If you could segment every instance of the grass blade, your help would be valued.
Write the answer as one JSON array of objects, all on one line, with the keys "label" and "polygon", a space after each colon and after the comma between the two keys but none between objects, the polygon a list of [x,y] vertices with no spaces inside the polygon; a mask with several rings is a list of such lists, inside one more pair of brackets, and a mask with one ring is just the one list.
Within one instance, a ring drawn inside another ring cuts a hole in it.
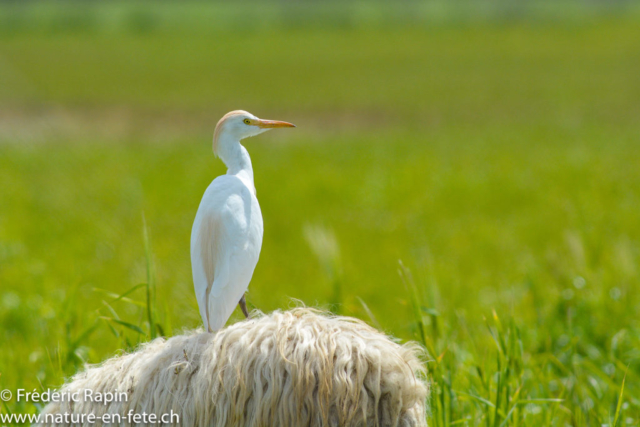
[{"label": "grass blade", "polygon": [[122,321],[121,320],[107,317],[102,317],[102,319],[118,324],[136,332],[141,335],[146,335],[146,333],[139,327],[130,323]]},{"label": "grass blade", "polygon": [[147,280],[146,287],[146,304],[147,320],[149,327],[149,334],[151,339],[155,339],[157,335],[156,330],[155,313],[155,283],[153,271],[153,266],[150,241],[146,220],[143,212],[142,216],[143,226],[143,234],[146,263]]},{"label": "grass blade", "polygon": [[617,405],[616,410],[616,412],[614,418],[613,427],[618,427],[618,423],[620,415],[621,408],[623,400],[623,395],[625,386],[626,376],[626,372],[623,378]]}]

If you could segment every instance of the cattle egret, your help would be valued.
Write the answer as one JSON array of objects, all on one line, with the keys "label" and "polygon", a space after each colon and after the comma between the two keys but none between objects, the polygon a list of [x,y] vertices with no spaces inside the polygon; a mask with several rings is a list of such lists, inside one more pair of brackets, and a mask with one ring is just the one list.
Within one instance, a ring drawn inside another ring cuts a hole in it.
[{"label": "cattle egret", "polygon": [[250,282],[260,254],[263,235],[263,221],[255,190],[251,160],[247,151],[240,141],[245,138],[257,135],[273,128],[296,127],[291,123],[260,119],[245,111],[233,111],[228,113],[218,122],[214,132],[213,143],[214,154],[221,159],[228,169],[226,174],[215,178],[206,190],[199,206],[193,225],[191,237],[191,256],[193,280],[200,313],[205,326],[210,333],[223,327],[238,303],[246,317],[248,317],[244,295]]}]

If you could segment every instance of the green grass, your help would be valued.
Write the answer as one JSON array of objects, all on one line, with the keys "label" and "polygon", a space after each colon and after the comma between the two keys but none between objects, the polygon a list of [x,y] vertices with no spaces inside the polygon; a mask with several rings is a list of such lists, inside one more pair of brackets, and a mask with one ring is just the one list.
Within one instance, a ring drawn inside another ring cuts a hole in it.
[{"label": "green grass", "polygon": [[[383,7],[312,10],[259,6],[249,20],[264,24],[245,32],[239,10],[190,3],[181,16],[169,2],[158,8],[97,3],[86,9],[0,7],[0,22],[13,22],[0,37],[0,389],[55,387],[87,362],[97,362],[159,334],[171,335],[200,324],[191,282],[189,240],[191,224],[204,189],[225,167],[211,155],[211,132],[220,114],[241,107],[265,117],[295,122],[296,130],[273,132],[247,142],[266,227],[263,249],[247,300],[264,312],[293,305],[292,298],[365,319],[393,335],[421,342],[429,351],[428,367],[433,384],[431,426],[631,426],[640,424],[640,228],[637,223],[640,204],[640,18],[633,14],[568,13],[560,16],[474,19],[444,11],[437,20],[429,13],[387,16]],[[3,410],[33,411],[38,409],[10,402]],[[314,25],[294,25],[296,12]]]}]

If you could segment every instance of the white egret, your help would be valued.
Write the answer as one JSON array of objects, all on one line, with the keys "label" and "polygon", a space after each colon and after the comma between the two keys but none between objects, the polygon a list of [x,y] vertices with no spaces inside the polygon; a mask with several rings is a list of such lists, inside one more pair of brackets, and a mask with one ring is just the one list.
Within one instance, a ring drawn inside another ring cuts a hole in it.
[{"label": "white egret", "polygon": [[228,112],[216,125],[213,140],[213,152],[228,167],[227,174],[215,178],[205,192],[198,209],[193,225],[191,237],[191,256],[193,280],[200,313],[205,326],[210,333],[222,328],[232,313],[236,305],[240,304],[243,314],[248,317],[244,296],[259,258],[263,235],[263,221],[255,190],[251,160],[247,151],[240,141],[245,138],[257,135],[273,128],[296,126],[286,122],[260,119],[244,110]]}]

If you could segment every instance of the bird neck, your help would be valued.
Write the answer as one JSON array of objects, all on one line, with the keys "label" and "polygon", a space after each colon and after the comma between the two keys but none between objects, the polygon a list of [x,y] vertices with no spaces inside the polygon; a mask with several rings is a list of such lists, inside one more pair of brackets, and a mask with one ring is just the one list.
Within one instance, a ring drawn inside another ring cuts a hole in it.
[{"label": "bird neck", "polygon": [[242,146],[238,140],[225,139],[220,141],[218,155],[228,169],[226,174],[233,175],[240,175],[244,178],[247,178],[253,185],[253,172],[251,160],[248,152],[244,146]]}]

